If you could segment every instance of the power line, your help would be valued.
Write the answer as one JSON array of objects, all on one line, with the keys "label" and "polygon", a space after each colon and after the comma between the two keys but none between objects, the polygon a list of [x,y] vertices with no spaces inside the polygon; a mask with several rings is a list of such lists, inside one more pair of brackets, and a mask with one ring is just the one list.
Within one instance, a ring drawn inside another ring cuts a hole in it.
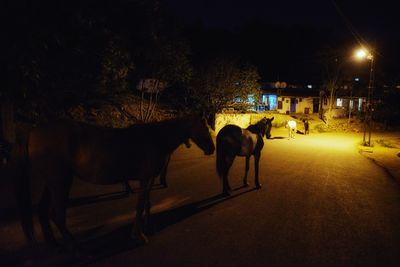
[{"label": "power line", "polygon": [[363,46],[363,44],[368,44],[364,38],[359,34],[355,28],[347,18],[344,14],[340,8],[337,4],[335,0],[331,0],[331,1],[339,15],[345,24],[347,28],[356,40],[360,45],[361,46]]}]

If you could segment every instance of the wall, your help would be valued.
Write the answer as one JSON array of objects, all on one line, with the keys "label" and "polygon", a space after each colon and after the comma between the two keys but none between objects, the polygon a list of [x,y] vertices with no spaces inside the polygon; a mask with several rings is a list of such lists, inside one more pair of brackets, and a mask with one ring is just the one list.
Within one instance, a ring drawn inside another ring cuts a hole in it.
[{"label": "wall", "polygon": [[[300,101],[300,97],[296,97],[295,99],[297,100],[296,107],[296,113],[303,113],[305,112],[305,108],[309,108],[309,112],[310,114],[313,113],[313,98],[311,97],[301,97],[302,101]],[[286,97],[281,96],[283,97],[278,97],[278,101],[282,101],[282,109],[278,109],[276,110],[280,113],[286,114],[287,111],[291,112],[290,111],[291,97]]]},{"label": "wall", "polygon": [[238,126],[242,128],[246,128],[250,125],[251,117],[252,114],[248,113],[244,114],[236,113],[218,113],[220,114],[216,114],[215,121],[215,133],[217,134],[221,128],[222,129],[225,125],[229,124],[233,124]]},{"label": "wall", "polygon": [[313,113],[313,98],[302,98],[301,97],[302,101],[300,101],[300,98],[296,98],[296,99],[298,103],[296,105],[296,113],[305,113],[305,108],[309,108],[309,114]]},{"label": "wall", "polygon": [[273,112],[267,112],[263,113],[220,113],[216,115],[215,122],[215,134],[217,134],[225,125],[229,124],[233,124],[238,126],[242,128],[247,128],[251,124],[253,124],[265,117],[270,118],[274,117],[272,124],[275,127],[280,127],[284,126],[285,121],[289,118],[287,115],[280,114]]},{"label": "wall", "polygon": [[283,113],[285,114],[287,111],[290,112],[290,97],[278,97],[278,101],[282,101],[282,109],[278,109],[277,108],[278,112]]}]

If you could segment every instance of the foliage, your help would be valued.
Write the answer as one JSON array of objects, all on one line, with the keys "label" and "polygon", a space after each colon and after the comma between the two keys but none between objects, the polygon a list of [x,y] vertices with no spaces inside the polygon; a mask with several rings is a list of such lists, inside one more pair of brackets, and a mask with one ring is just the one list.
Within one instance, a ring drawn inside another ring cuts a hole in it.
[{"label": "foliage", "polygon": [[101,93],[106,94],[110,92],[117,93],[129,90],[129,74],[134,70],[134,66],[129,53],[126,49],[120,46],[111,40],[101,56],[101,70],[99,90]]},{"label": "foliage", "polygon": [[240,67],[236,62],[221,59],[217,59],[200,68],[195,71],[195,74],[190,84],[188,92],[189,103],[194,106],[194,108],[207,114],[214,114],[221,111],[223,107],[232,104],[235,98],[240,98],[240,102],[246,103],[248,95],[253,95],[255,100],[259,101],[261,94],[260,87],[258,83],[259,77],[257,70],[251,66]]},{"label": "foliage", "polygon": [[31,112],[40,114],[61,112],[76,104],[87,103],[99,98],[105,99],[127,90],[134,90],[138,80],[145,78],[156,78],[174,84],[188,81],[191,76],[191,67],[188,59],[189,49],[180,37],[180,32],[162,11],[157,0],[137,0],[95,1],[91,0],[64,2],[45,0],[36,3],[31,0],[15,1],[7,7],[5,20],[9,23],[3,44],[5,48],[1,56],[6,68],[5,78],[1,87],[0,98],[12,99]]},{"label": "foliage", "polygon": [[374,105],[373,120],[384,123],[385,128],[390,128],[394,126],[399,125],[400,119],[400,108],[398,104],[400,100],[400,89],[393,87],[388,87],[384,92],[382,99]]},{"label": "foliage", "polygon": [[321,59],[320,63],[323,67],[322,80],[322,87],[326,90],[326,94],[329,98],[329,112],[333,107],[334,99],[336,92],[339,87],[340,83],[343,79],[342,73],[343,69],[343,63],[339,57],[338,52],[332,49],[327,50],[320,53],[320,57]]}]

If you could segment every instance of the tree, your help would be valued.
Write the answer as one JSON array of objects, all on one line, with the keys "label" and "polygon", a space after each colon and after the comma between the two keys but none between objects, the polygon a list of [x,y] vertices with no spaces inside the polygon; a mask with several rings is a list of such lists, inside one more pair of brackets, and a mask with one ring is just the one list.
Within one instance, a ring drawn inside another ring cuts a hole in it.
[{"label": "tree", "polygon": [[[334,49],[330,47],[326,47],[325,49],[318,53],[319,63],[322,67],[322,73],[321,71],[322,81],[322,87],[325,91],[322,95],[328,98],[328,114],[331,114],[335,101],[336,93],[345,78],[344,75],[344,71],[346,66],[347,60],[345,60],[345,57],[340,49]],[[319,114],[321,119],[323,119],[323,114],[324,112],[321,104],[320,112]],[[327,119],[326,123],[329,124],[329,118],[325,118]]]},{"label": "tree", "polygon": [[109,44],[104,50],[101,56],[101,65],[100,80],[99,91],[104,94],[111,93],[109,92],[116,93],[121,92],[129,90],[129,76],[134,69],[134,65],[130,57],[130,53],[124,48],[114,41],[110,40]]},{"label": "tree", "polygon": [[260,85],[258,84],[259,76],[255,67],[249,66],[242,67],[233,61],[221,59],[217,59],[208,63],[208,64],[197,69],[190,84],[187,92],[187,96],[190,100],[188,102],[189,106],[210,116],[214,116],[218,112],[222,111],[223,108],[230,105],[234,102],[234,99],[240,99],[240,103],[247,103],[248,96],[251,95],[254,97],[255,101],[259,101],[261,96]]},{"label": "tree", "polygon": [[0,98],[11,98],[27,106],[24,110],[36,114],[35,119],[53,113],[61,112],[76,104],[85,103],[93,99],[106,99],[125,91],[134,90],[138,80],[152,78],[172,85],[190,80],[191,70],[188,58],[189,50],[179,36],[180,32],[162,11],[157,0],[121,0],[100,2],[89,0],[58,3],[48,0],[37,2],[31,0],[16,1],[5,13],[8,24],[5,41],[1,43],[6,47],[1,59],[7,69],[0,93]]}]

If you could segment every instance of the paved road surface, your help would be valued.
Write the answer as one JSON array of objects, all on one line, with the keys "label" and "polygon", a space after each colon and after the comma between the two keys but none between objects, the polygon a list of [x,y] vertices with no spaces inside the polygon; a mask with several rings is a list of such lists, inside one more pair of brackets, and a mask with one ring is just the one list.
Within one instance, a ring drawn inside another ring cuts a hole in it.
[{"label": "paved road surface", "polygon": [[[251,187],[240,189],[244,166],[244,158],[237,158],[231,170],[230,180],[233,188],[237,188],[229,199],[220,196],[221,182],[215,174],[215,156],[203,156],[197,148],[186,149],[182,146],[172,158],[168,176],[170,188],[153,191],[151,196],[153,207],[153,232],[150,236],[150,242],[147,246],[136,247],[128,241],[130,223],[133,218],[132,208],[135,203],[134,197],[124,197],[92,204],[83,205],[69,209],[69,224],[72,230],[94,256],[84,261],[70,259],[60,252],[37,247],[33,260],[27,260],[26,255],[19,257],[27,265],[52,265],[63,264],[99,266],[251,266],[400,266],[400,187],[382,169],[358,153],[356,145],[360,136],[326,134],[299,136],[294,140],[283,138],[285,131],[273,129],[272,133],[275,139],[266,141],[261,160],[261,180],[264,187],[260,190],[253,190],[253,164],[250,170]],[[73,196],[85,196],[89,190],[99,193],[106,189],[76,182]],[[119,190],[123,187],[118,185],[107,189],[111,193]]]}]

